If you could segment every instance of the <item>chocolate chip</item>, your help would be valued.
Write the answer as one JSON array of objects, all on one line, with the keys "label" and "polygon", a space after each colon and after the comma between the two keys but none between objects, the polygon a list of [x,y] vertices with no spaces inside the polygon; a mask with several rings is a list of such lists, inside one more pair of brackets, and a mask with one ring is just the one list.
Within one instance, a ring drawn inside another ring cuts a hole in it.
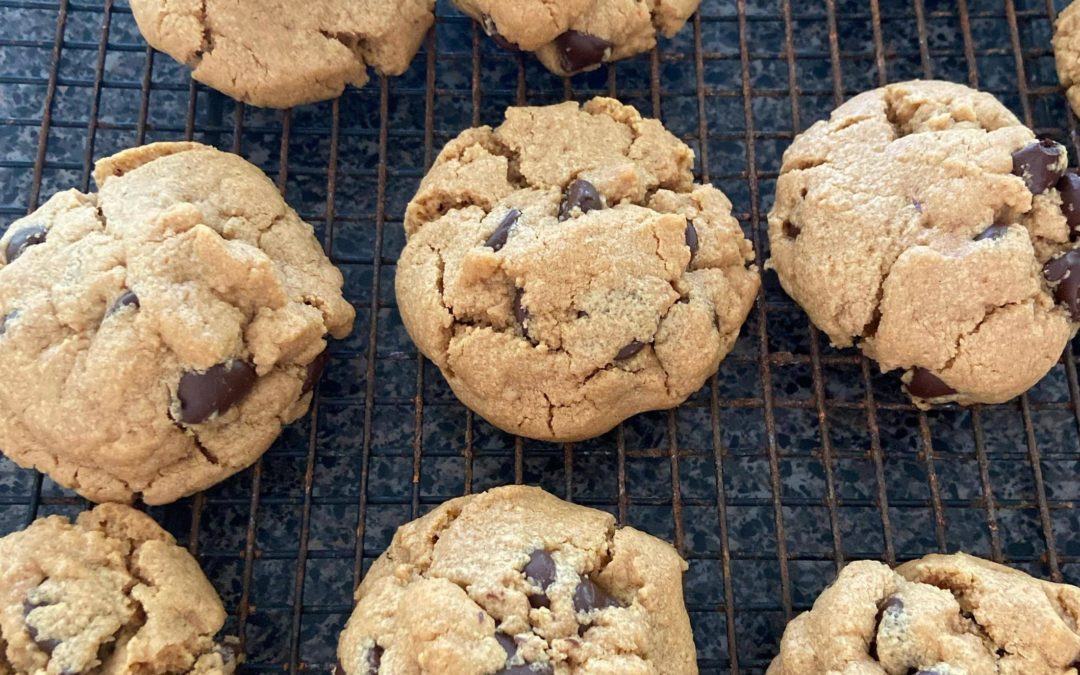
[{"label": "chocolate chip", "polygon": [[801,227],[788,220],[785,220],[782,225],[782,229],[784,236],[790,239],[796,239],[801,233]]},{"label": "chocolate chip", "polygon": [[925,368],[916,367],[912,369],[912,376],[907,386],[908,391],[910,395],[917,398],[930,399],[947,396],[958,393],[937,376]]},{"label": "chocolate chip", "polygon": [[575,591],[573,600],[575,612],[588,612],[597,609],[603,609],[615,607],[620,607],[619,603],[590,579],[586,577],[581,579]]},{"label": "chocolate chip", "polygon": [[559,55],[560,65],[563,71],[569,74],[573,74],[591,67],[601,64],[613,46],[612,42],[596,36],[574,30],[570,30],[557,37],[554,41]]},{"label": "chocolate chip", "polygon": [[254,366],[240,359],[213,366],[204,372],[189,371],[183,374],[180,379],[178,389],[178,396],[180,403],[180,421],[187,424],[197,424],[203,422],[216,413],[221,414],[241,400],[253,387],[257,379],[257,375]]},{"label": "chocolate chip", "polygon": [[1005,225],[992,225],[975,237],[973,241],[994,240],[1004,237],[1007,233],[1009,228]]},{"label": "chocolate chip", "polygon": [[4,315],[0,322],[0,336],[3,336],[6,332],[10,323],[18,316],[19,312],[18,310],[14,310]]},{"label": "chocolate chip", "polygon": [[111,315],[119,311],[125,307],[131,306],[138,310],[141,305],[139,299],[135,293],[130,290],[126,290],[121,296],[120,295],[106,314]]},{"label": "chocolate chip", "polygon": [[545,591],[550,585],[554,583],[557,577],[557,568],[554,560],[550,553],[541,549],[536,549],[531,555],[523,570],[526,579],[538,586]]},{"label": "chocolate chip", "polygon": [[1080,251],[1072,250],[1061,256],[1051,260],[1044,265],[1044,275],[1050,284],[1056,284],[1055,297],[1058,303],[1065,305],[1074,321],[1080,321]]},{"label": "chocolate chip", "polygon": [[521,211],[512,208],[506,215],[492,234],[486,241],[484,245],[491,248],[497,252],[506,244],[510,230],[521,216]]},{"label": "chocolate chip", "polygon": [[523,336],[528,336],[525,325],[530,316],[528,310],[522,303],[524,293],[523,289],[516,289],[513,301],[513,309],[515,321]]},{"label": "chocolate chip", "polygon": [[696,255],[699,249],[699,240],[697,231],[692,222],[687,221],[685,236],[686,244],[690,250],[692,256]]},{"label": "chocolate chip", "polygon": [[305,394],[313,390],[315,385],[322,375],[329,358],[329,349],[324,349],[321,353],[314,358],[306,367],[305,378],[302,387],[302,394]]},{"label": "chocolate chip", "polygon": [[380,669],[381,661],[384,652],[384,648],[376,644],[367,653],[367,675],[377,675]]},{"label": "chocolate chip", "polygon": [[59,645],[61,641],[53,639],[48,639],[40,638],[38,629],[29,622],[29,616],[33,610],[46,605],[44,604],[39,604],[26,600],[23,604],[23,616],[26,629],[32,640],[41,650],[50,655]]},{"label": "chocolate chip", "polygon": [[1058,182],[1056,186],[1060,194],[1062,202],[1061,209],[1071,230],[1071,238],[1076,239],[1080,234],[1080,177],[1074,169],[1066,172]]},{"label": "chocolate chip", "polygon": [[634,340],[619,351],[615,357],[615,360],[626,360],[636,355],[645,347],[645,343],[635,340]]},{"label": "chocolate chip", "polygon": [[1032,143],[1017,151],[1013,155],[1013,168],[1012,173],[1023,178],[1029,190],[1034,194],[1040,194],[1050,187],[1055,185],[1064,172],[1065,148],[1051,139],[1044,138]]},{"label": "chocolate chip", "polygon": [[333,673],[336,675],[346,675],[346,672],[343,667],[339,659],[336,663]]},{"label": "chocolate chip", "polygon": [[[553,671],[551,665],[544,665],[533,668],[534,664],[524,663],[516,665],[510,665],[507,663],[502,669],[495,672],[499,675],[550,675]],[[506,661],[508,662],[514,659],[518,651],[516,640],[513,637],[501,632],[495,632],[495,638],[506,653]]]},{"label": "chocolate chip", "polygon": [[482,26],[486,34],[500,47],[506,50],[514,52],[520,51],[519,45],[509,40],[499,33],[493,20],[490,16],[486,14],[482,16]]},{"label": "chocolate chip", "polygon": [[12,263],[30,247],[45,242],[48,230],[44,227],[39,225],[32,225],[16,231],[9,240],[5,249],[5,259],[7,264]]},{"label": "chocolate chip", "polygon": [[892,611],[900,612],[904,607],[904,603],[898,596],[892,595],[887,598],[879,608],[879,613],[882,617],[886,613]]},{"label": "chocolate chip", "polygon": [[515,640],[512,636],[500,631],[495,633],[494,637],[506,653],[508,660],[513,658],[517,651],[517,645]]},{"label": "chocolate chip", "polygon": [[559,221],[565,221],[571,217],[575,208],[580,209],[582,214],[595,210],[604,208],[600,194],[594,185],[590,182],[579,178],[570,183],[567,188],[564,199],[560,206]]}]

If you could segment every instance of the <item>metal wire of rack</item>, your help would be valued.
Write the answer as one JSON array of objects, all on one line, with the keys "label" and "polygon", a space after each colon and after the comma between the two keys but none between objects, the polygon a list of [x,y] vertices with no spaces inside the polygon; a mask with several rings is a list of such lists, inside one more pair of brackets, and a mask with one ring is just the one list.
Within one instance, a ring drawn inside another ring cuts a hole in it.
[{"label": "metal wire of rack", "polygon": [[[635,417],[600,439],[577,444],[541,444],[500,433],[457,403],[436,369],[417,356],[397,316],[391,287],[404,207],[441,144],[474,123],[498,123],[505,106],[614,95],[666,123],[696,149],[700,180],[714,182],[730,196],[761,261],[769,255],[763,228],[782,151],[793,136],[857,91],[916,76],[965,82],[998,95],[1037,132],[1077,146],[1076,125],[1057,84],[1049,38],[1062,0],[706,0],[686,30],[651,53],[572,80],[554,78],[530,58],[500,53],[474,25],[440,0],[437,24],[406,76],[375,81],[332,102],[280,112],[248,108],[192,82],[186,69],[144,46],[124,0],[0,0],[0,217],[7,224],[59,189],[88,186],[92,161],[125,147],[155,140],[192,138],[243,154],[269,173],[290,202],[321,234],[326,250],[346,274],[348,298],[359,308],[355,335],[337,345],[310,415],[289,429],[259,464],[201,495],[151,512],[197,555],[231,612],[227,628],[245,641],[249,671],[320,670],[333,666],[337,634],[351,610],[351,590],[400,525],[450,497],[510,482],[534,483],[672,541],[689,561],[686,589],[702,673],[763,673],[788,619],[807,607],[845,561],[866,557],[893,563],[936,551],[964,549],[1057,580],[1080,581],[1080,479],[1080,386],[1073,347],[1038,387],[1009,405],[919,412],[899,395],[895,375],[883,375],[854,352],[833,350],[767,273],[765,287],[735,350],[708,384],[680,409]],[[78,512],[87,504],[42,476],[0,460],[0,535],[22,527],[41,514]]]}]

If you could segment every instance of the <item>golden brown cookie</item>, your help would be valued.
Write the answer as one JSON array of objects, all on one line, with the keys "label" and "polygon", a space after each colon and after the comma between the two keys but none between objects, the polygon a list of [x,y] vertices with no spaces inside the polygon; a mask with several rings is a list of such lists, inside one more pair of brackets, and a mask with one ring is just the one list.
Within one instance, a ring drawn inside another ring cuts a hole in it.
[{"label": "golden brown cookie", "polygon": [[572,102],[546,107],[509,109],[501,127],[469,129],[446,146],[405,212],[408,241],[397,266],[397,297],[404,324],[422,352],[439,366],[459,399],[505,431],[540,439],[568,441],[600,435],[634,413],[677,406],[701,386],[731,349],[760,285],[751,247],[731,213],[731,204],[717,188],[692,183],[693,152],[655,121],[642,119],[636,109],[599,97],[581,107]]},{"label": "golden brown cookie", "polygon": [[651,50],[655,45],[658,32],[670,38],[678,32],[700,4],[700,0],[522,0],[511,2],[504,0],[454,0],[455,5],[479,22],[487,34],[505,49],[534,52],[549,70],[562,76],[595,69],[606,62],[627,58]]},{"label": "golden brown cookie", "polygon": [[164,143],[132,149],[98,162],[94,175],[100,190],[96,195],[70,191],[57,194],[33,214],[13,223],[0,241],[0,355],[6,373],[0,380],[0,448],[16,463],[46,472],[56,481],[95,501],[129,501],[139,494],[148,504],[166,503],[205,488],[252,464],[277,437],[282,427],[307,411],[313,384],[325,361],[326,338],[349,333],[355,312],[342,296],[343,276],[325,257],[311,227],[286,205],[270,179],[242,158],[194,143]]},{"label": "golden brown cookie", "polygon": [[1073,111],[1080,115],[1080,2],[1071,2],[1058,16],[1052,41],[1058,75]]},{"label": "golden brown cookie", "polygon": [[687,565],[670,545],[630,527],[617,528],[611,514],[567,503],[535,487],[509,486],[449,501],[417,520],[400,527],[389,549],[375,562],[356,593],[357,604],[338,645],[339,674],[366,675],[374,673],[564,675],[575,673],[634,675],[692,675],[698,672],[690,623],[683,602],[682,577]]},{"label": "golden brown cookie", "polygon": [[964,554],[930,555],[893,570],[878,562],[862,561],[849,564],[815,602],[813,609],[795,618],[786,629],[779,653],[768,669],[768,675],[823,675],[827,673],[857,675],[1070,675],[1076,672],[1080,649],[1077,620],[1080,615],[1080,589],[1073,586],[1046,582],[1007,567]]},{"label": "golden brown cookie", "polygon": [[155,48],[192,67],[194,78],[234,98],[259,106],[281,108],[334,98],[341,94],[347,84],[362,86],[367,82],[369,65],[382,75],[400,75],[406,70],[433,21],[434,0],[174,0],[131,0],[131,9],[145,39]]},{"label": "golden brown cookie", "polygon": [[28,528],[0,539],[0,672],[16,675],[55,673],[97,673],[103,675],[193,673],[203,675],[229,675],[237,665],[235,640],[214,641],[226,618],[221,602],[196,561],[148,516],[123,505],[109,504],[81,514],[74,524],[60,515],[39,519]]},{"label": "golden brown cookie", "polygon": [[884,370],[905,369],[905,388],[921,408],[939,402],[998,403],[1030,389],[1054,365],[1080,321],[1080,253],[1073,251],[1080,226],[1080,176],[1066,172],[1066,149],[1053,141],[1040,141],[992,96],[948,82],[916,81],[891,85],[856,96],[798,137],[785,154],[769,224],[771,261],[784,287],[838,347],[857,345]]}]

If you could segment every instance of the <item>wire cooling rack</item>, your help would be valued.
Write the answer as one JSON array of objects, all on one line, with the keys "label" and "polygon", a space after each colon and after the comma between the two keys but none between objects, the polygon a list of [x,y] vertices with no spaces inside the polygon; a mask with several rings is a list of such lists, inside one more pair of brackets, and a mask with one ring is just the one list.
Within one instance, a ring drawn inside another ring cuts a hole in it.
[{"label": "wire cooling rack", "polygon": [[[502,434],[458,404],[435,367],[418,357],[402,326],[391,290],[405,205],[440,146],[470,124],[499,122],[505,106],[614,95],[659,118],[697,150],[699,177],[725,190],[762,260],[768,255],[765,221],[782,152],[795,134],[858,91],[915,76],[948,79],[990,90],[1039,133],[1068,142],[1076,125],[1058,86],[1050,46],[1053,18],[1065,0],[706,0],[688,27],[651,53],[569,81],[553,77],[533,59],[501,53],[473,24],[440,0],[437,23],[407,75],[348,91],[340,100],[281,112],[248,108],[191,81],[187,69],[145,47],[125,0],[0,0],[0,221],[6,225],[60,189],[88,186],[92,160],[143,142],[191,138],[240,153],[267,171],[304,218],[315,224],[334,262],[343,269],[358,318],[353,336],[337,344],[310,415],[290,428],[257,465],[203,494],[150,512],[196,554],[230,611],[228,629],[242,637],[250,671],[323,670],[333,666],[337,634],[350,613],[351,590],[398,526],[451,497],[511,482],[534,483],[673,542],[690,563],[685,587],[702,673],[761,673],[775,653],[786,621],[809,605],[844,562],[865,557],[894,563],[937,551],[967,550],[1057,580],[1080,582],[1080,479],[1080,391],[1073,348],[1030,394],[1006,405],[920,413],[901,397],[896,375],[882,376],[854,351],[833,350],[770,275],[734,352],[707,385],[678,410],[636,416],[605,437],[578,444],[543,444]],[[39,515],[80,511],[86,503],[41,476],[0,459],[0,535],[22,527]]]}]

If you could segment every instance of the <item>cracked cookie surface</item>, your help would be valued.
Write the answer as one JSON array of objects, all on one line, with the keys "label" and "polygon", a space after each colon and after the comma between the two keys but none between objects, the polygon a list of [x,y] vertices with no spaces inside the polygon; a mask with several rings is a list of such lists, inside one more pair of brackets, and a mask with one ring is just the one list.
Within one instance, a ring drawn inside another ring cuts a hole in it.
[{"label": "cracked cookie surface", "polygon": [[768,675],[823,675],[827,673],[867,675],[1072,675],[1080,658],[1080,636],[1076,633],[1080,612],[1080,587],[1046,582],[1011,568],[964,554],[934,555],[904,564],[895,570],[875,561],[860,561],[849,564],[815,602],[813,609],[795,618],[785,630],[779,654],[768,669]]},{"label": "cracked cookie surface", "polygon": [[565,502],[535,487],[509,486],[448,501],[419,519],[399,528],[388,550],[374,563],[356,593],[357,604],[338,645],[339,673],[361,675],[380,673],[532,674],[691,675],[697,672],[694,644],[682,592],[682,574],[688,567],[669,544],[629,527],[617,528],[611,514]]},{"label": "cracked cookie surface", "polygon": [[1038,143],[1033,134],[993,97],[953,83],[913,80],[858,95],[798,137],[785,154],[769,224],[772,257],[767,265],[776,271],[785,289],[838,347],[857,345],[885,371],[904,368],[905,389],[921,408],[938,402],[995,403],[1010,399],[1034,385],[1056,362],[1080,319],[1074,285],[1080,277],[1080,261],[1063,255],[1075,246],[1080,178],[1067,172],[1065,148],[1052,142]]},{"label": "cracked cookie surface", "polygon": [[205,488],[254,463],[287,424],[306,412],[314,383],[325,361],[326,336],[343,337],[350,331],[355,312],[342,296],[343,275],[326,259],[311,227],[287,206],[270,179],[242,158],[194,143],[162,143],[129,150],[99,161],[94,174],[100,192],[87,195],[74,190],[57,194],[33,214],[13,223],[0,241],[0,358],[6,370],[0,381],[0,447],[15,463],[37,469],[94,501],[129,501],[139,494],[148,504],[166,503]]},{"label": "cracked cookie surface", "polygon": [[732,348],[760,285],[751,246],[744,237],[727,198],[715,187],[692,184],[693,152],[654,120],[643,120],[633,108],[599,97],[581,107],[572,102],[540,108],[510,108],[501,127],[468,129],[445,147],[406,211],[405,225],[408,241],[397,266],[397,298],[405,326],[423,354],[438,365],[458,397],[493,424],[509,432],[540,439],[570,441],[600,435],[634,413],[676,406],[699,388]]},{"label": "cracked cookie surface", "polygon": [[0,673],[7,675],[58,673],[141,674],[189,673],[227,675],[235,670],[237,662],[235,640],[214,641],[227,617],[220,600],[195,560],[148,516],[123,505],[107,504],[81,514],[74,523],[61,516],[42,517],[26,529],[0,539]]},{"label": "cracked cookie surface", "polygon": [[568,75],[596,69],[606,62],[627,58],[650,50],[655,46],[657,33],[672,37],[679,31],[700,4],[700,0],[528,0],[513,2],[502,0],[453,0],[457,7],[480,23],[486,33],[505,49],[533,52],[548,69],[559,75]]},{"label": "cracked cookie surface", "polygon": [[1074,112],[1080,116],[1080,2],[1074,1],[1059,14],[1056,21],[1054,35],[1052,40],[1058,77],[1065,90],[1067,98]]},{"label": "cracked cookie surface", "polygon": [[385,75],[400,75],[407,69],[434,20],[434,0],[229,0],[131,0],[131,9],[145,39],[155,48],[192,67],[194,78],[234,98],[259,106],[281,108],[334,98],[341,94],[347,84],[362,86],[368,81],[368,66]]}]

